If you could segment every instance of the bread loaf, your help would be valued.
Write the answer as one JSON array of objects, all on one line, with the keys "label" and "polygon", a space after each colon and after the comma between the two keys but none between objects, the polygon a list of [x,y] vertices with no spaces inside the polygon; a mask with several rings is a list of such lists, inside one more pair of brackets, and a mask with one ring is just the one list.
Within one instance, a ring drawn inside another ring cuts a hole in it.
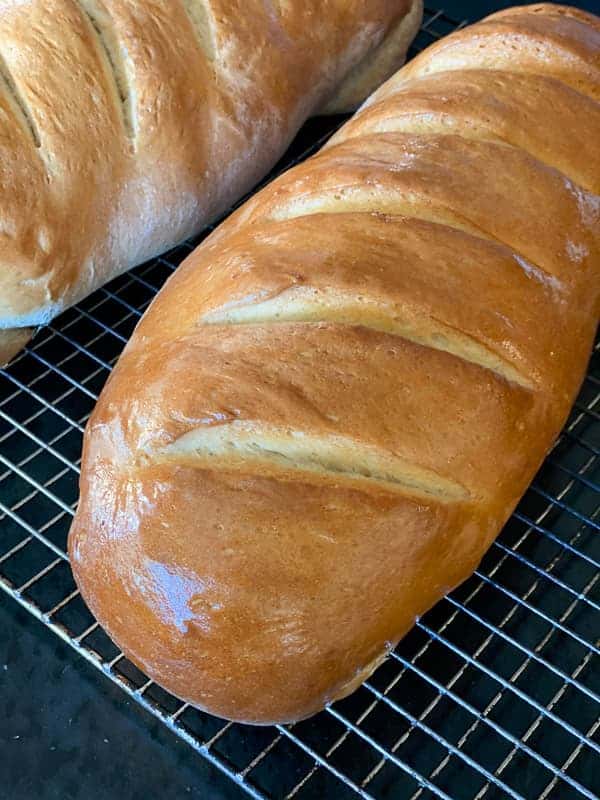
[{"label": "bread loaf", "polygon": [[252,186],[274,164],[306,117],[328,106],[334,110],[362,99],[401,64],[421,18],[422,0],[303,0],[299,2],[260,0],[29,0],[0,4],[0,172],[2,180],[0,247],[0,335],[3,357],[22,342],[24,334],[3,336],[1,330],[41,325],[119,273],[163,251],[195,233]]},{"label": "bread loaf", "polygon": [[471,574],[527,487],[563,424],[584,374],[598,319],[600,287],[600,20],[564,6],[534,5],[495,15],[432,46],[379,90],[320,154],[282,176],[241,208],[186,260],[146,312],[107,384],[86,431],[79,506],[70,536],[71,560],[82,594],[97,618],[127,655],[161,685],[195,705],[230,719],[261,723],[298,720],[353,690],[380,663],[419,616]]}]

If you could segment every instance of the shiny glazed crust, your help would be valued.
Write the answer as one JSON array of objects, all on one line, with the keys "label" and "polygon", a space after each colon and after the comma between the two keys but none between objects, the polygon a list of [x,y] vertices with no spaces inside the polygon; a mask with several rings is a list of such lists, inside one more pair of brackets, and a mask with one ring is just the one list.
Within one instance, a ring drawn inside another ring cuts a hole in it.
[{"label": "shiny glazed crust", "polygon": [[81,592],[98,619],[128,656],[168,690],[202,708],[230,719],[259,723],[299,720],[358,686],[423,612],[471,573],[506,520],[562,427],[584,374],[598,319],[600,280],[600,22],[590,15],[557,6],[534,5],[495,15],[431,47],[381,88],[318,155],[281,177],[247,203],[188,258],[145,314],[105,388],[86,431],[79,506],[70,537],[72,563]]},{"label": "shiny glazed crust", "polygon": [[247,190],[274,164],[306,117],[332,102],[334,106],[364,99],[384,70],[386,78],[401,64],[421,19],[422,0],[305,0],[301,3],[266,0],[28,0],[0,4],[0,171],[2,179],[2,230],[0,238],[0,329],[40,325],[117,274],[194,234]]}]

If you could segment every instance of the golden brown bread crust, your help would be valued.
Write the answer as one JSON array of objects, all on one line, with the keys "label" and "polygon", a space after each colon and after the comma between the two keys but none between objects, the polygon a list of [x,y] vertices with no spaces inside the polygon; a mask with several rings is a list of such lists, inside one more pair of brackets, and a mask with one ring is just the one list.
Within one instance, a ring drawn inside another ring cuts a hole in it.
[{"label": "golden brown bread crust", "polygon": [[[600,290],[600,113],[595,72],[600,56],[597,19],[556,6],[532,6],[498,15],[437,44],[385,85],[320,154],[278,179],[239,210],[187,259],[146,313],[109,380],[86,431],[79,506],[69,541],[76,579],[88,604],[119,646],[153,678],[184,699],[221,716],[258,723],[296,720],[356,687],[424,611],[470,574],[514,507],[563,424],[584,373],[598,318]],[[510,69],[503,59],[507,40],[511,49]]]},{"label": "golden brown bread crust", "polygon": [[322,111],[326,114],[330,114],[354,111],[363,100],[393,74],[405,57],[408,47],[419,28],[423,15],[423,4],[414,2],[405,15],[391,28],[374,53],[370,53],[359,63],[354,66]]},{"label": "golden brown bread crust", "polygon": [[115,275],[192,235],[240,196],[275,162],[303,121],[338,94],[338,104],[363,99],[383,70],[387,78],[401,63],[420,21],[422,0],[342,0],[274,3],[268,0],[29,0],[0,6],[0,174],[2,178],[2,229],[0,239],[0,329],[42,324]]}]

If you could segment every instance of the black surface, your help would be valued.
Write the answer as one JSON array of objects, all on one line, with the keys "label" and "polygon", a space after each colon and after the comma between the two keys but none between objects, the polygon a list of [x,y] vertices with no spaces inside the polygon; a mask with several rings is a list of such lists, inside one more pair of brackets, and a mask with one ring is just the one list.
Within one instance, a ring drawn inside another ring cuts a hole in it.
[{"label": "black surface", "polygon": [[[163,800],[174,798],[238,798],[243,794],[233,783],[129,699],[40,623],[4,596],[0,594],[0,800],[84,800],[133,800],[159,797]],[[429,3],[430,7],[443,6],[449,15],[473,20],[495,9],[511,6],[509,2],[465,2],[461,0],[447,0],[443,3]],[[600,0],[584,0],[579,6],[600,13]]]},{"label": "black surface", "polygon": [[[509,8],[516,5],[527,4],[524,2],[505,0],[443,0],[443,2],[427,2],[428,7],[433,8],[443,8],[449,16],[459,19],[466,19],[473,21],[481,17],[500,9]],[[595,13],[600,15],[600,0],[579,0],[575,2],[566,3]]]},{"label": "black surface", "polygon": [[155,797],[167,800],[194,798],[221,800],[241,797],[240,790],[214,767],[193,753],[187,745],[136,704],[34,618],[4,595],[0,595],[0,799],[6,800],[148,800]]}]

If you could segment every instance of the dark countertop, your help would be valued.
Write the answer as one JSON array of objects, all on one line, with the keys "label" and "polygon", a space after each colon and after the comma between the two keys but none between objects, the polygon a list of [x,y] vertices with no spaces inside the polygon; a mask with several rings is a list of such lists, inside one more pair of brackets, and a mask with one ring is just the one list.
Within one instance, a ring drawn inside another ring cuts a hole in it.
[{"label": "dark countertop", "polygon": [[[0,592],[0,800],[139,800],[156,797],[166,800],[188,798],[230,799],[241,797],[241,791],[215,768],[199,757],[183,742],[137,705],[35,619]],[[446,0],[442,3],[428,2],[429,7],[443,7],[451,16],[471,19],[513,4],[509,2]],[[600,0],[584,0],[579,6],[600,13]]]},{"label": "dark countertop", "polygon": [[235,785],[128,697],[27,612],[4,594],[0,595],[0,800],[147,800],[158,795],[163,800],[190,798],[221,800],[240,797],[240,792]]},{"label": "dark countertop", "polygon": [[[511,2],[507,0],[444,0],[432,2],[425,0],[426,4],[429,8],[443,8],[448,15],[455,18],[474,20],[498,10],[518,5],[527,4],[525,0],[515,0]],[[600,0],[565,0],[564,4],[569,4],[600,15]]]}]

